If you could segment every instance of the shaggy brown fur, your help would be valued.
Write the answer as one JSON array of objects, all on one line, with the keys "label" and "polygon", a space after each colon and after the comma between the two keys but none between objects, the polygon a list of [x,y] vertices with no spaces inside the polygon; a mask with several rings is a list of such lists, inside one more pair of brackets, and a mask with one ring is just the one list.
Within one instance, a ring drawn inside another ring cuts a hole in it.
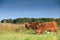
[{"label": "shaggy brown fur", "polygon": [[57,32],[57,27],[56,22],[43,22],[45,23],[41,23],[41,25],[39,27],[37,34],[40,34],[46,31],[53,32],[57,33],[55,32]]},{"label": "shaggy brown fur", "polygon": [[39,23],[35,22],[33,22],[25,24],[25,28],[34,30],[34,31],[38,29],[39,27]]}]

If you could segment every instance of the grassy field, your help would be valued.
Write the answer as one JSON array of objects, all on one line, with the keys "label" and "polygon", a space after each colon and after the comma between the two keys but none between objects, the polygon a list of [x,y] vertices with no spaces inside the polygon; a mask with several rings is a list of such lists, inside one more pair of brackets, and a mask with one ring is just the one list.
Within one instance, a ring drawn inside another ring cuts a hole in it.
[{"label": "grassy field", "polygon": [[[0,40],[60,40],[60,31],[58,31],[58,34],[54,34],[50,33],[47,32],[40,35],[35,34],[34,32],[30,30],[31,31],[27,30],[24,30],[24,29],[23,25],[21,25],[15,24],[17,25],[13,24],[0,24],[0,29],[1,27],[0,34]],[[20,31],[19,32],[19,30],[20,30]]]},{"label": "grassy field", "polygon": [[0,32],[0,40],[60,40],[60,34],[54,35],[56,34],[49,33],[38,35],[30,33],[31,34],[27,33],[23,33],[17,32],[19,33],[14,32],[16,33],[6,32]]}]

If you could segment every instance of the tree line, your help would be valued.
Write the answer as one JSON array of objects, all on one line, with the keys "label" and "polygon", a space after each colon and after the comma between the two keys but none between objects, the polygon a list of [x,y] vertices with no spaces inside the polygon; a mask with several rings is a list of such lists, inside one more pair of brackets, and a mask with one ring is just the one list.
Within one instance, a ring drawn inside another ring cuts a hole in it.
[{"label": "tree line", "polygon": [[1,23],[11,23],[18,24],[23,23],[34,22],[40,22],[38,23],[43,22],[51,22],[56,21],[59,26],[60,24],[60,18],[18,18],[14,19],[5,19],[1,20]]}]

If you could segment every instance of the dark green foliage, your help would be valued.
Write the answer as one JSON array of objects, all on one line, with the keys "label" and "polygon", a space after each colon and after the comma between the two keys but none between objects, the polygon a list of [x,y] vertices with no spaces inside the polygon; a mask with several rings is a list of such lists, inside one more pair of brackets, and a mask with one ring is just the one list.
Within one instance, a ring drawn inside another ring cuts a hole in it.
[{"label": "dark green foliage", "polygon": [[18,24],[22,22],[23,21],[22,18],[18,18],[14,20],[15,21],[13,22]]},{"label": "dark green foliage", "polygon": [[41,18],[41,22],[52,22],[56,20],[53,18]]},{"label": "dark green foliage", "polygon": [[55,19],[55,20],[60,27],[60,18],[59,18]]},{"label": "dark green foliage", "polygon": [[13,19],[4,19],[0,21],[2,22],[0,23],[13,23]]},{"label": "dark green foliage", "polygon": [[60,24],[60,18],[54,19],[56,18],[18,18],[14,19],[5,19],[1,20],[1,23],[14,23],[18,24],[23,23],[34,22],[40,22],[38,23],[43,22],[51,22],[56,21],[59,26]]}]

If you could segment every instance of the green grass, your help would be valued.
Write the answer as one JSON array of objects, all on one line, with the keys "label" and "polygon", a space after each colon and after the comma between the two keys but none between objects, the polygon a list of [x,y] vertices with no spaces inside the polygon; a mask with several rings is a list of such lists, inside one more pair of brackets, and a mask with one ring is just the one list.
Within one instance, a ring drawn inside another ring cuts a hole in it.
[{"label": "green grass", "polygon": [[0,40],[60,40],[60,34],[54,35],[56,34],[48,33],[39,35],[31,33],[23,33],[17,32],[19,33],[13,32],[15,33],[7,32],[0,32]]}]

